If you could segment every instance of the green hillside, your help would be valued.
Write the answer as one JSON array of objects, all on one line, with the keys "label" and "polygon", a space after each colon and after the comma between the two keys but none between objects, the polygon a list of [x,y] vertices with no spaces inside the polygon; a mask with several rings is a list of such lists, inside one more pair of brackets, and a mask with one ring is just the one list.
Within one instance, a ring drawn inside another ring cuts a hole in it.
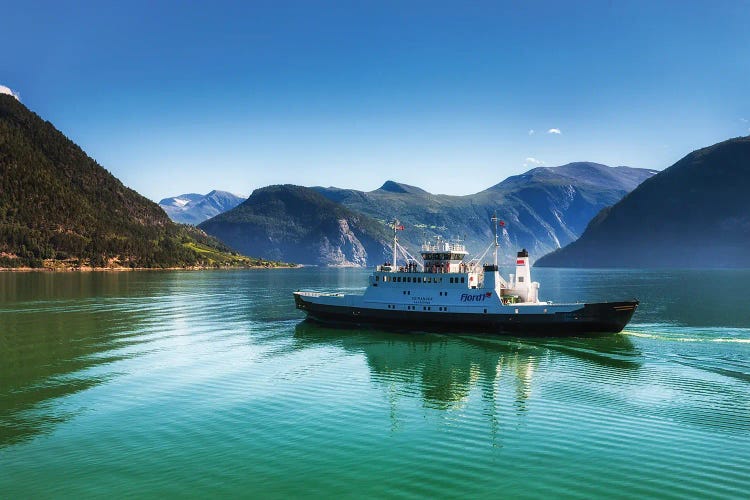
[{"label": "green hillside", "polygon": [[255,190],[247,200],[233,209],[200,224],[199,228],[244,252],[269,258],[312,264],[352,266],[363,266],[384,260],[388,251],[389,231],[386,226],[330,200],[310,188],[291,185],[277,185]]},{"label": "green hillside", "polygon": [[253,265],[255,261],[231,252],[228,248],[199,230],[173,223],[159,206],[125,186],[52,125],[29,110],[12,96],[0,95],[0,267],[127,267],[152,268],[230,265]]}]

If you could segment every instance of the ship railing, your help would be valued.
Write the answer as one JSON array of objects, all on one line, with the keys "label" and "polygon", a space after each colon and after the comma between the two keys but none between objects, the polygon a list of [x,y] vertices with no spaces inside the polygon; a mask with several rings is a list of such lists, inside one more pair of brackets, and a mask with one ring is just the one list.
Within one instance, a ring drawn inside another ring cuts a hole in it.
[{"label": "ship railing", "polygon": [[338,292],[322,292],[304,291],[297,292],[298,294],[310,297],[343,297],[345,294]]},{"label": "ship railing", "polygon": [[481,267],[473,267],[465,264],[459,266],[458,270],[447,270],[444,266],[436,265],[426,265],[423,270],[416,266],[400,266],[396,267],[392,266],[376,266],[376,272],[401,273],[408,274],[461,274],[474,273],[481,274],[482,268]]}]

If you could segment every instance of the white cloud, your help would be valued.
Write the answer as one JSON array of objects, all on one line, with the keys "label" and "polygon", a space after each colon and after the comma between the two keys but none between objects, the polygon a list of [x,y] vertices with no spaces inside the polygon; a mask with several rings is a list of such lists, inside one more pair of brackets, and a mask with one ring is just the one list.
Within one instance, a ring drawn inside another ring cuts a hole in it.
[{"label": "white cloud", "polygon": [[14,97],[18,100],[20,100],[20,98],[19,94],[13,91],[8,87],[3,85],[0,85],[0,94],[5,94],[10,95]]},{"label": "white cloud", "polygon": [[532,157],[526,157],[524,164],[523,162],[523,167],[536,166],[542,166],[546,163],[545,162],[536,158]]},{"label": "white cloud", "polygon": [[748,119],[744,118],[740,118],[740,121],[744,123],[748,123]]},{"label": "white cloud", "polygon": [[535,134],[535,130],[533,129],[531,129],[528,131],[528,135],[531,136]]},{"label": "white cloud", "polygon": [[558,128],[550,128],[547,133],[550,134],[555,134],[559,135],[562,134],[561,130]]}]

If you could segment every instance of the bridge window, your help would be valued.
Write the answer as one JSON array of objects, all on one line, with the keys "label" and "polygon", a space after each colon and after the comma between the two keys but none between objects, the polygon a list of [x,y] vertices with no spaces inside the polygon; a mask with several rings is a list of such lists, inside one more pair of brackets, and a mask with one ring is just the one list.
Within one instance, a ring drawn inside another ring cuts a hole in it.
[{"label": "bridge window", "polygon": [[525,277],[522,276],[518,277],[518,282],[521,283],[519,282],[524,282],[524,278]]}]

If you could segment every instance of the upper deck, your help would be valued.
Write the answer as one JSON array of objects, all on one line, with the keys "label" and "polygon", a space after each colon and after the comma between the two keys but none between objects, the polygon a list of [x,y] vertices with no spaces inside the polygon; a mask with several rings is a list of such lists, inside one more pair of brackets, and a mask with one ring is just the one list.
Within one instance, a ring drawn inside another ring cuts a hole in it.
[{"label": "upper deck", "polygon": [[421,254],[430,253],[445,253],[460,254],[464,256],[468,254],[465,247],[462,243],[443,241],[438,241],[433,243],[429,242],[424,243],[421,247]]}]

